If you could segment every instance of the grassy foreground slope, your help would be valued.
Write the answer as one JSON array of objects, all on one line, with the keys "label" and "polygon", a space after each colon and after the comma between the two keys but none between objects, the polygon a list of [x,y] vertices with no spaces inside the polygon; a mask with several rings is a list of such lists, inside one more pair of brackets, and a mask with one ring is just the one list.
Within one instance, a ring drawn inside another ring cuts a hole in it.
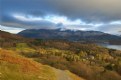
[{"label": "grassy foreground slope", "polygon": [[42,65],[41,63],[38,63],[34,61],[31,59],[29,59],[19,55],[15,52],[10,50],[0,49],[0,80],[84,80],[79,77],[73,74],[68,71],[59,70],[46,65]]},{"label": "grassy foreground slope", "polygon": [[11,48],[11,50],[15,50],[20,54],[31,59],[31,58],[34,60],[43,64],[49,65],[58,69],[64,70],[68,70],[77,75],[84,78],[84,79],[91,80],[121,80],[121,51],[110,49],[105,48],[100,46],[98,46],[95,44],[87,44],[75,42],[52,40],[47,41],[39,40],[38,42],[38,40],[34,42],[33,41],[32,46],[28,45],[25,43],[20,43],[16,44],[16,47]]}]

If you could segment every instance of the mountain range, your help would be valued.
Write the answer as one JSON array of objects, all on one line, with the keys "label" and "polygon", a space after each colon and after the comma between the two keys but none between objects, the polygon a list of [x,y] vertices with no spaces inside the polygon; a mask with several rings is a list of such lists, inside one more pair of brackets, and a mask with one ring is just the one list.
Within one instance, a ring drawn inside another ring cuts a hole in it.
[{"label": "mountain range", "polygon": [[18,35],[30,38],[45,39],[60,39],[72,41],[88,42],[104,43],[117,44],[121,44],[121,37],[119,36],[106,33],[98,31],[84,31],[76,30],[78,31],[69,30],[53,29],[28,29],[23,31],[19,33],[18,34]]}]

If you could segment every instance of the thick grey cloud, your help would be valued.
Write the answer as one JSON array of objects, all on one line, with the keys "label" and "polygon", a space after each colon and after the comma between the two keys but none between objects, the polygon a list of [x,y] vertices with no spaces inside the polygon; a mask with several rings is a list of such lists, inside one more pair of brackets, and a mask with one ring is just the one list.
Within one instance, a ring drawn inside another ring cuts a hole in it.
[{"label": "thick grey cloud", "polygon": [[11,13],[11,14],[16,12],[20,13],[31,14],[35,16],[40,16],[40,15],[42,16],[46,14],[53,14],[64,15],[71,19],[75,19],[79,18],[85,21],[90,22],[98,22],[103,21],[101,22],[117,20],[121,20],[121,0],[2,0],[1,2],[2,8],[2,12],[3,14],[9,12],[7,13]]},{"label": "thick grey cloud", "polygon": [[[120,24],[111,25],[110,22],[117,21],[121,21],[121,0],[0,0],[0,20],[1,18],[0,23],[1,25],[18,27],[27,29],[28,28],[52,28],[63,27],[73,29],[95,30],[107,31],[110,30],[115,29],[117,32],[120,28]],[[33,17],[40,17],[42,18],[48,15],[64,16],[68,18],[68,20],[70,20],[74,21],[77,19],[79,19],[85,23],[85,25],[84,25],[80,23],[80,25],[63,25],[62,23],[61,27],[58,22],[58,24],[52,23],[54,22],[44,20],[34,21],[22,21],[14,17],[15,14],[24,14],[28,19],[28,15],[31,15]],[[103,23],[103,25],[96,27],[88,24],[97,24],[99,23]]]},{"label": "thick grey cloud", "polygon": [[17,28],[31,29],[45,29],[43,28],[50,29],[54,29],[58,28],[57,24],[56,24],[46,21],[32,22],[27,22],[19,21],[21,22],[16,21],[14,22],[4,22],[0,24],[3,25],[10,27],[13,26]]}]

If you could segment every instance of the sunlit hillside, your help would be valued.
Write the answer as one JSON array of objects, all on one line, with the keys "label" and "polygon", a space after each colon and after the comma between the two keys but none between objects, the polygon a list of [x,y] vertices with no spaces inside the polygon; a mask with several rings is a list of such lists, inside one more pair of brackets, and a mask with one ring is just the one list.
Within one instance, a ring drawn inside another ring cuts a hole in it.
[{"label": "sunlit hillside", "polygon": [[0,49],[0,80],[85,80],[83,79],[82,79],[68,71],[60,70],[56,69],[46,65],[43,65],[32,60],[33,59],[28,59],[22,56],[18,55],[19,54],[15,52],[10,50]]}]

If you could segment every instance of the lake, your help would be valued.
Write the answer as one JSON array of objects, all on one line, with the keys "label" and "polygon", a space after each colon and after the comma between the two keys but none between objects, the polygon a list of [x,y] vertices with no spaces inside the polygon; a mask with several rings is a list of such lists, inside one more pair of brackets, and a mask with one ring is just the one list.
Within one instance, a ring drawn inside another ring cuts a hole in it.
[{"label": "lake", "polygon": [[107,48],[114,49],[121,50],[121,45],[117,45],[105,44],[97,44],[99,45]]}]

